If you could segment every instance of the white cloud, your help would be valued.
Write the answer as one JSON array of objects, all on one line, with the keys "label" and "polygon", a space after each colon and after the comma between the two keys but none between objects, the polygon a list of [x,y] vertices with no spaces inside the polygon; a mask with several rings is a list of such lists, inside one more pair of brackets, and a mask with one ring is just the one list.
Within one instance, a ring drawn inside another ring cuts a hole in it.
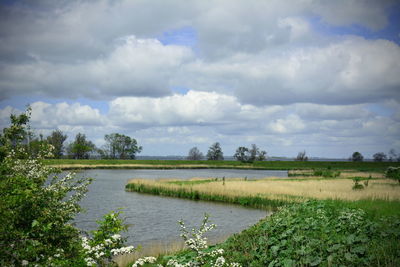
[{"label": "white cloud", "polygon": [[186,82],[186,86],[203,90],[218,90],[222,92],[234,92],[241,102],[258,105],[285,104],[300,102],[323,104],[352,104],[372,102],[393,98],[399,99],[398,87],[400,86],[400,47],[395,43],[384,40],[367,40],[355,37],[348,37],[347,39],[321,47],[298,48],[283,52],[271,54],[268,49],[258,54],[237,54],[225,59],[214,62],[198,60],[187,65],[182,83]]},{"label": "white cloud", "polygon": [[128,36],[120,39],[110,54],[95,60],[71,64],[52,63],[40,60],[4,67],[0,77],[0,84],[5,96],[17,93],[26,94],[37,88],[45,95],[72,97],[106,98],[124,95],[147,96],[155,96],[166,95],[170,93],[170,76],[179,70],[181,64],[192,57],[192,51],[186,47],[170,45],[165,46],[155,39],[139,39],[134,36]]},{"label": "white cloud", "polygon": [[172,96],[168,96],[163,98],[148,98],[128,97],[118,98],[110,102],[110,117],[124,124],[130,124],[134,123],[138,124],[151,125],[155,124],[162,125],[169,125],[223,123],[226,118],[230,118],[230,114],[234,114],[240,111],[240,105],[234,97],[225,95],[218,94],[214,92],[204,92],[190,91],[184,95],[176,94]]}]

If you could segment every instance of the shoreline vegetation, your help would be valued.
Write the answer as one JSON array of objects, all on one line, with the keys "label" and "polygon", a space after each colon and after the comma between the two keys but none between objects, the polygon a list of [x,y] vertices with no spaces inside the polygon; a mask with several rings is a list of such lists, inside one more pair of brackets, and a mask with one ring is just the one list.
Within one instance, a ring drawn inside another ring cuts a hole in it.
[{"label": "shoreline vegetation", "polygon": [[[345,169],[323,170],[322,175],[314,176],[321,173],[311,169],[289,170],[289,178],[270,178],[254,180],[243,178],[194,178],[187,180],[161,179],[156,180],[140,179],[131,179],[126,186],[126,191],[144,193],[163,196],[231,203],[249,207],[276,211],[258,223],[218,244],[214,248],[221,248],[228,252],[225,259],[240,263],[244,266],[292,266],[302,265],[309,266],[336,266],[340,265],[351,266],[400,266],[400,186],[398,182],[385,178],[381,169],[368,166],[361,166],[371,172],[361,171],[358,167],[347,165]],[[158,256],[157,262],[162,263],[171,258],[190,257],[190,253],[186,249],[176,252],[165,253],[153,251],[153,255]],[[364,189],[354,189],[354,183],[362,183]],[[129,262],[129,257],[125,257],[124,262]],[[326,173],[330,173],[332,177],[327,177]]]},{"label": "shoreline vegetation", "polygon": [[115,168],[148,169],[211,169],[215,168],[224,169],[249,169],[272,170],[306,170],[317,169],[340,170],[368,172],[378,172],[383,173],[389,166],[400,167],[400,162],[359,162],[343,161],[344,162],[335,161],[258,161],[251,163],[244,163],[237,161],[201,161],[179,160],[114,160],[110,159],[96,160],[86,159],[88,160],[62,159],[46,159],[45,164],[64,169],[85,169],[102,168],[111,169]]},{"label": "shoreline vegetation", "polygon": [[[64,169],[186,169],[221,169],[284,170],[288,171],[288,178],[276,178],[272,177],[261,179],[206,177],[193,178],[188,180],[166,179],[151,180],[147,179],[131,179],[124,190],[129,191],[164,196],[234,204],[267,210],[275,212],[253,226],[210,247],[210,249],[222,249],[226,252],[224,256],[227,261],[239,263],[243,266],[394,266],[400,266],[400,184],[395,180],[385,178],[385,171],[391,166],[400,168],[400,162],[357,162],[295,161],[265,161],[250,163],[234,161],[147,160],[46,160],[45,164]],[[141,251],[115,258],[119,266],[130,266],[139,258],[145,256],[157,256],[156,263],[147,266],[165,265],[168,261],[177,259],[181,262],[193,260],[194,254],[178,243],[170,247],[157,245],[145,248]]]}]

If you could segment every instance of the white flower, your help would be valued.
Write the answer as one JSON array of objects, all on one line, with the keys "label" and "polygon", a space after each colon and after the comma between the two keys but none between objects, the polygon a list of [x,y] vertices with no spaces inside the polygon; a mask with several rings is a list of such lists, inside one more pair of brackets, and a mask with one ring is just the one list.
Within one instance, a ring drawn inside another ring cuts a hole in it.
[{"label": "white flower", "polygon": [[22,260],[21,264],[22,266],[26,266],[30,263],[26,260]]}]

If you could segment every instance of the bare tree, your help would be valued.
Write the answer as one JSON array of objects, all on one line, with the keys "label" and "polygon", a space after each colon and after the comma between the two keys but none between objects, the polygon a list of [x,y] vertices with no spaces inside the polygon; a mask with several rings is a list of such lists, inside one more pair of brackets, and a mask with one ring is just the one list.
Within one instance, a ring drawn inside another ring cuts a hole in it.
[{"label": "bare tree", "polygon": [[308,157],[306,156],[306,152],[305,150],[300,152],[299,152],[295,160],[298,161],[308,161]]},{"label": "bare tree", "polygon": [[204,156],[202,152],[201,153],[197,147],[194,147],[190,149],[188,155],[187,159],[190,160],[200,160],[204,159]]}]

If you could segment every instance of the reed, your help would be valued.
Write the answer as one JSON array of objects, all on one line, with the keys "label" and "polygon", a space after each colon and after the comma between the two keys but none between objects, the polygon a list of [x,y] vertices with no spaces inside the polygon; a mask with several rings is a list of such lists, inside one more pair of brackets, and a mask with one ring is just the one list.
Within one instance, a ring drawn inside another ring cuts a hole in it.
[{"label": "reed", "polygon": [[[269,210],[275,210],[276,208],[288,203],[297,202],[301,201],[303,199],[290,196],[281,195],[277,196],[272,196],[268,198],[262,196],[250,194],[237,194],[236,192],[227,190],[216,190],[211,185],[217,186],[223,182],[214,181],[206,183],[198,183],[186,186],[184,185],[173,184],[169,182],[136,179],[130,181],[126,186],[126,190],[129,191],[164,196],[183,198],[194,200],[203,200],[208,201],[223,202],[264,209]],[[206,186],[198,188],[201,185]]]},{"label": "reed", "polygon": [[247,181],[231,179],[226,179],[225,182],[206,179],[202,182],[188,182],[184,183],[180,182],[175,183],[170,180],[162,181],[133,179],[127,185],[125,190],[158,195],[185,198],[196,200],[204,200],[225,202],[260,208],[275,208],[285,203],[299,202],[305,199],[335,199],[353,201],[369,199],[372,200],[400,200],[400,186],[394,181],[387,179],[374,179],[369,181],[368,186],[361,190],[352,190],[354,183],[351,179],[268,179],[252,181]]}]

